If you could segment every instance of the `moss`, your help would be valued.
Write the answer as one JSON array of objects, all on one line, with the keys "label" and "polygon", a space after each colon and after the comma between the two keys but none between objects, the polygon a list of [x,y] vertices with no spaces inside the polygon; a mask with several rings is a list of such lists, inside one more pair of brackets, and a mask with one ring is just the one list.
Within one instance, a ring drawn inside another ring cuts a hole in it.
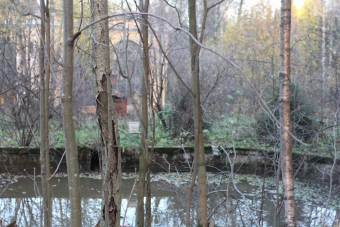
[{"label": "moss", "polygon": [[[183,154],[185,149],[186,152],[192,152],[194,151],[194,147],[188,147],[190,146],[182,147],[175,146],[173,147],[154,147],[154,153],[165,154],[171,155],[178,154]],[[212,153],[212,149],[211,146],[205,146],[205,152],[206,154],[210,154]],[[151,147],[149,147],[149,151],[151,151]]]},{"label": "moss", "polygon": [[203,227],[203,225],[199,222],[198,221],[197,227]]}]

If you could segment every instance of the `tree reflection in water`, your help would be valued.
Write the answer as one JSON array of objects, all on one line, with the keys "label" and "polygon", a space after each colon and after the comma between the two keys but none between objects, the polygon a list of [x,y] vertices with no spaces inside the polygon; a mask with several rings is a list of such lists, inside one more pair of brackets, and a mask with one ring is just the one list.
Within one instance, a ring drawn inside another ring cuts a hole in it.
[{"label": "tree reflection in water", "polygon": [[[0,198],[0,216],[5,226],[15,219],[19,226],[43,226],[43,220],[41,209],[43,205],[41,197],[36,197],[34,190],[32,181],[28,179],[21,179],[16,183],[12,184],[2,194]],[[153,182],[154,186],[159,186],[153,189],[152,206],[153,226],[183,226],[185,214],[184,205],[185,193],[182,192],[180,186],[176,191],[174,186],[168,183]],[[215,226],[253,226],[253,221],[247,213],[246,204],[235,192],[232,188],[228,190],[228,185],[222,185],[224,190],[217,190],[217,188],[211,187],[209,196],[208,205],[210,213],[215,207],[216,211],[212,216],[215,220]],[[101,180],[85,179],[81,180],[81,190],[83,214],[82,215],[83,226],[94,226],[98,221],[101,209],[101,200],[100,196]],[[52,179],[53,193],[53,226],[70,226],[70,211],[67,187],[67,178]],[[322,206],[315,206],[299,201],[296,206],[298,211],[297,218],[299,225],[326,225],[331,226],[338,217],[336,210],[330,209],[326,209]],[[247,183],[238,182],[238,186],[240,191],[244,192],[251,209],[259,218],[261,203],[261,194],[258,190],[259,187],[250,185]],[[263,226],[272,226],[274,222],[272,213],[275,209],[273,195],[268,189],[262,212],[264,217]],[[137,202],[135,193],[130,202],[125,222],[125,226],[131,226],[135,224]],[[122,210],[124,213],[128,201],[128,197],[134,180],[123,180]],[[192,216],[195,217],[195,209],[193,209]],[[193,201],[193,207],[195,207],[197,202]]]}]

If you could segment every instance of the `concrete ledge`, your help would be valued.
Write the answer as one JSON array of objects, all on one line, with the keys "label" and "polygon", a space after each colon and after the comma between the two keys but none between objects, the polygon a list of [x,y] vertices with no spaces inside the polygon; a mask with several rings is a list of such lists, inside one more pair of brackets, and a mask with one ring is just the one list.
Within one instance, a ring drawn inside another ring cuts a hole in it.
[{"label": "concrete ledge", "polygon": [[[0,147],[0,173],[27,174],[25,173],[40,175],[40,152],[39,148],[20,147],[16,148],[10,147]],[[153,160],[151,167],[152,172],[183,171],[190,171],[194,155],[192,147],[154,147]],[[254,173],[261,174],[265,172],[270,174],[274,174],[274,152],[256,149],[242,148],[237,148],[234,169],[241,173]],[[295,170],[299,168],[299,177],[305,177],[307,176],[324,178],[328,176],[334,159],[315,155],[293,154]],[[97,150],[90,147],[78,147],[79,157],[80,172],[99,171],[99,159]],[[206,162],[208,171],[230,171],[230,166],[225,154],[222,150],[214,150],[210,146],[205,148],[206,152]],[[138,170],[138,163],[139,155],[137,151],[124,149],[122,153],[122,170],[125,172],[134,172],[137,167]],[[54,172],[64,152],[64,148],[50,148],[51,173]],[[66,162],[66,157],[64,157],[58,170],[59,173],[67,173]],[[225,149],[230,155],[232,160],[235,155],[232,148]],[[334,172],[340,174],[340,169],[337,164]]]}]

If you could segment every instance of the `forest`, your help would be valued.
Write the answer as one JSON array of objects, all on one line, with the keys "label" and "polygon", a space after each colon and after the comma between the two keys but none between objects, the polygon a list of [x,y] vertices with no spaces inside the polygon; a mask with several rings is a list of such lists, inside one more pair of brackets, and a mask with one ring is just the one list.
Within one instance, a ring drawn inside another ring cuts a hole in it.
[{"label": "forest", "polygon": [[340,1],[335,0],[78,0],[0,0],[0,227],[27,226],[205,226],[340,226],[340,157],[340,69],[338,69],[340,45]]}]

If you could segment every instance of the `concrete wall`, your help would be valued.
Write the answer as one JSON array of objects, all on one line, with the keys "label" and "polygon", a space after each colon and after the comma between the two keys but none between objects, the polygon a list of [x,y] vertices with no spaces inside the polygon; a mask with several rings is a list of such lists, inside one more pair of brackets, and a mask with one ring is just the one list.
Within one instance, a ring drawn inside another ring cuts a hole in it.
[{"label": "concrete wall", "polygon": [[[39,148],[0,148],[0,173],[28,174],[40,175]],[[232,149],[225,149],[229,154],[230,159],[234,164],[234,172],[242,173],[274,175],[274,171],[275,153],[258,150],[253,150],[238,148],[235,155]],[[154,172],[183,171],[189,171],[192,166],[193,156],[193,148],[189,147],[184,148],[176,147],[155,147],[153,157],[153,163],[150,169]],[[314,155],[304,155],[294,154],[294,170],[299,169],[298,177],[328,178],[332,167],[333,159]],[[213,152],[211,147],[206,147],[206,162],[208,171],[225,171],[230,172],[230,164],[224,151],[222,150],[216,150]],[[86,148],[79,148],[79,159],[80,171],[84,172],[91,171],[99,171],[99,165],[98,152],[92,148],[84,147]],[[122,153],[122,168],[124,172],[134,172],[136,167],[138,171],[138,152],[124,149]],[[50,149],[51,165],[51,174],[55,171],[58,164],[64,152],[64,148]],[[65,155],[57,172],[67,173]],[[334,169],[334,173],[340,175],[340,169],[338,163]]]}]

